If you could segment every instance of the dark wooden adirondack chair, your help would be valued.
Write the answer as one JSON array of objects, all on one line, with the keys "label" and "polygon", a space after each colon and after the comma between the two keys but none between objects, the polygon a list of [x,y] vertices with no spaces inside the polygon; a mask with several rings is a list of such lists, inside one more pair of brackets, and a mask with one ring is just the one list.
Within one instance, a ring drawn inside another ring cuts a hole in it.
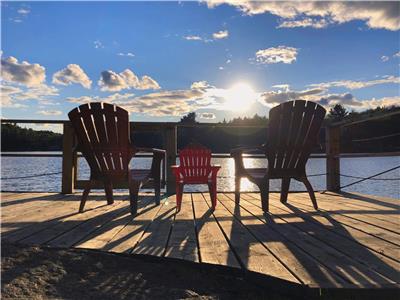
[{"label": "dark wooden adirondack chair", "polygon": [[[145,183],[151,180],[154,184],[155,192],[155,201],[159,205],[161,184],[160,175],[160,167],[165,155],[165,151],[163,150],[148,148],[139,148],[132,145],[130,139],[130,134],[129,115],[127,111],[117,106],[105,103],[95,102],[82,105],[70,111],[68,115],[77,136],[77,145],[76,150],[82,152],[90,167],[90,179],[83,192],[80,205],[79,212],[83,211],[86,200],[91,189],[96,181],[103,182],[108,204],[113,204],[113,183],[118,182],[128,182],[129,186],[130,200],[130,209],[133,216],[137,213],[137,209],[138,193],[141,186]],[[147,170],[129,169],[129,164],[132,157],[139,152],[153,152],[153,158],[151,168]]]},{"label": "dark wooden adirondack chair", "polygon": [[191,144],[179,152],[180,165],[171,166],[171,167],[176,178],[176,192],[177,210],[180,211],[182,199],[183,189],[185,184],[208,184],[212,204],[213,210],[216,206],[217,186],[217,173],[221,167],[217,165],[211,165],[211,150],[199,144]]},{"label": "dark wooden adirondack chair", "polygon": [[[306,164],[313,147],[317,142],[319,133],[326,111],[322,106],[310,101],[298,100],[283,103],[271,109],[269,115],[268,138],[268,144],[254,148],[239,148],[231,150],[231,155],[234,159],[235,163],[235,200],[238,202],[240,198],[240,178],[245,177],[258,186],[260,190],[263,210],[267,213],[269,204],[269,179],[282,179],[280,202],[285,203],[287,200],[290,182],[292,178],[301,182],[305,185],[315,209],[318,209],[317,203],[313,189],[307,178],[306,171]],[[265,153],[268,161],[268,168],[245,168],[243,163],[242,152],[252,152],[254,151],[261,151]]]}]

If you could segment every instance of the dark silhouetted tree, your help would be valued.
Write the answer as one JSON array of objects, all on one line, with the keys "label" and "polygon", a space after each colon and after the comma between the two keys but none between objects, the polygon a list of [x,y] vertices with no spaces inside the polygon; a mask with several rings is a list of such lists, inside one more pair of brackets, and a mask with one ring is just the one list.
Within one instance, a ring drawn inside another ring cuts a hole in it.
[{"label": "dark silhouetted tree", "polygon": [[195,112],[191,112],[181,118],[180,123],[188,124],[192,124],[199,123],[196,120],[196,114]]},{"label": "dark silhouetted tree", "polygon": [[332,121],[336,122],[338,121],[342,121],[349,113],[345,107],[340,104],[336,104],[334,107],[330,108],[328,115],[328,118]]}]

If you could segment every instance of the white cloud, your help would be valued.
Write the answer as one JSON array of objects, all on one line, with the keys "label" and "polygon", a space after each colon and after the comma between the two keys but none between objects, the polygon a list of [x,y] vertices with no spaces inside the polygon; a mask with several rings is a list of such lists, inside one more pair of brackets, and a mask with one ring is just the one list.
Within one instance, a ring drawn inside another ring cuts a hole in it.
[{"label": "white cloud", "polygon": [[389,57],[384,55],[382,56],[381,57],[381,61],[383,62],[387,62],[389,59]]},{"label": "white cloud", "polygon": [[256,53],[256,61],[263,64],[268,64],[279,63],[281,62],[286,64],[290,64],[295,61],[296,61],[297,53],[298,49],[291,47],[283,46],[279,46],[277,47],[273,47],[265,49],[259,50]]},{"label": "white cloud", "polygon": [[26,8],[21,8],[17,10],[17,13],[23,15],[28,15],[30,12],[30,10]]},{"label": "white cloud", "polygon": [[80,84],[84,87],[88,89],[90,89],[92,82],[87,75],[78,64],[69,64],[67,67],[57,72],[53,75],[53,81],[51,81],[55,84],[66,85],[70,85],[74,83]]},{"label": "white cloud", "polygon": [[396,53],[392,56],[395,57],[400,57],[400,51]]},{"label": "white cloud", "polygon": [[336,104],[340,104],[348,106],[357,107],[359,107],[363,105],[361,101],[359,101],[350,93],[346,93],[342,94],[333,94],[325,95],[318,100],[319,103],[324,106],[332,106]]},{"label": "white cloud", "polygon": [[292,100],[302,99],[305,100],[313,100],[318,99],[321,93],[325,92],[325,89],[317,88],[313,88],[315,89],[310,89],[302,91],[292,91],[288,90],[282,91],[268,91],[261,94],[260,98],[260,102],[264,104],[277,104]]},{"label": "white cloud", "polygon": [[21,103],[27,100],[34,100],[41,104],[46,105],[50,105],[55,104],[50,97],[59,96],[57,88],[43,84],[37,86],[31,87],[17,86],[13,83],[9,82],[1,82],[1,103],[3,107],[15,107],[17,108],[22,107],[26,107],[26,105]]},{"label": "white cloud", "polygon": [[37,114],[39,114],[47,116],[57,116],[62,115],[62,111],[56,110],[40,110],[42,111],[38,111]]},{"label": "white cloud", "polygon": [[400,96],[396,96],[392,97],[385,97],[378,99],[373,98],[373,99],[361,101],[363,108],[367,109],[372,108],[380,107],[384,107],[395,106],[393,105],[399,106],[400,102]]},{"label": "white cloud", "polygon": [[190,35],[182,37],[187,40],[191,40],[200,41],[203,39],[199,36],[195,35]]},{"label": "white cloud", "polygon": [[220,70],[224,70],[224,67],[223,66],[219,66],[218,69]]},{"label": "white cloud", "polygon": [[215,114],[210,112],[205,112],[200,114],[200,118],[203,119],[211,120],[216,118]]},{"label": "white cloud", "polygon": [[[380,28],[394,31],[400,29],[400,20],[399,16],[400,4],[398,1],[308,1],[259,1],[237,0],[208,0],[207,4],[210,8],[225,3],[235,6],[245,14],[250,15],[268,13],[281,17],[286,21],[292,21],[297,18],[314,17],[318,17],[330,24],[339,24],[349,22],[355,20],[360,20],[366,22],[366,25],[371,28]],[[310,27],[314,24],[310,22]]]},{"label": "white cloud", "polygon": [[284,21],[279,24],[278,28],[285,28],[310,27],[319,29],[327,27],[330,24],[324,19],[302,18],[304,19],[296,20],[290,20]]},{"label": "white cloud", "polygon": [[161,89],[158,83],[148,75],[144,75],[140,80],[131,70],[127,69],[120,73],[117,73],[110,70],[101,72],[101,77],[98,83],[102,91],[119,91],[125,89],[130,89],[132,88],[140,90],[153,89]]},{"label": "white cloud", "polygon": [[386,76],[381,79],[372,80],[366,81],[359,81],[345,80],[329,82],[326,83],[312,84],[309,86],[316,87],[325,88],[325,89],[333,87],[343,87],[351,89],[359,89],[382,84],[391,84],[389,83],[399,84],[400,82],[400,77],[390,76]]},{"label": "white cloud", "polygon": [[92,43],[94,44],[94,48],[97,49],[104,48],[104,46],[101,41],[97,40],[96,40]]},{"label": "white cloud", "polygon": [[285,91],[289,91],[290,85],[288,84],[279,84],[278,85],[274,85],[271,87],[275,88],[282,89]]},{"label": "white cloud", "polygon": [[15,57],[9,56],[11,57],[5,58],[6,59],[1,58],[1,76],[4,80],[13,82],[23,84],[27,86],[34,86],[39,85],[44,82],[46,77],[45,72],[45,68],[38,64],[31,64],[23,60],[20,64]]},{"label": "white cloud", "polygon": [[124,94],[114,94],[107,97],[96,97],[85,96],[76,98],[72,97],[66,99],[70,102],[77,103],[88,103],[94,101],[102,101],[118,105],[126,109],[131,112],[146,114],[152,116],[181,116],[191,111],[194,111],[200,108],[207,108],[212,106],[218,104],[219,98],[218,93],[221,91],[211,86],[205,81],[199,81],[193,83],[189,89],[177,90],[167,90],[146,94],[141,96],[137,96],[128,93]]},{"label": "white cloud", "polygon": [[135,55],[134,54],[130,52],[124,53],[121,52],[116,54],[119,56],[128,57],[134,57]]},{"label": "white cloud", "polygon": [[212,35],[214,39],[223,39],[228,37],[229,35],[229,34],[228,30],[223,30],[225,31],[220,30],[222,31],[219,31],[215,33],[212,34],[214,35]]}]

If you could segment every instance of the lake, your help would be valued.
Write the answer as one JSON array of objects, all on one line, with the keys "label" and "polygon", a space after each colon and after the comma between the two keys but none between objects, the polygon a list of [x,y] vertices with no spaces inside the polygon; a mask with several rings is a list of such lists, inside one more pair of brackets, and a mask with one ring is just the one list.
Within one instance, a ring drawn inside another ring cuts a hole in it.
[{"label": "lake", "polygon": [[[47,173],[57,172],[61,171],[61,157],[1,157],[1,191],[40,191],[57,192],[61,191],[61,174],[21,179],[11,179],[11,177],[16,177]],[[367,177],[394,167],[400,164],[400,157],[351,158],[341,158],[341,174],[364,177]],[[344,189],[344,191],[396,198],[400,198],[400,180],[385,181],[381,180],[368,180]],[[221,165],[222,167],[219,173],[218,186],[219,191],[234,191],[234,166],[233,159],[217,158],[213,158],[212,163]],[[325,159],[316,159],[308,160],[307,169],[307,174],[311,175],[314,174],[326,173]],[[309,178],[315,190],[324,190],[326,187],[326,177],[324,175]],[[78,160],[79,166],[79,170],[78,179],[87,179],[89,176],[89,169],[85,160],[82,158]],[[248,167],[265,167],[267,163],[265,159],[246,158],[244,164]],[[140,168],[149,167],[151,160],[148,158],[136,158],[131,161],[131,165]],[[241,187],[242,191],[258,191],[257,187],[247,180],[242,180]],[[376,178],[400,178],[400,168],[391,172],[382,175]],[[185,191],[203,191],[207,190],[207,186],[203,185],[198,186],[194,185],[185,187]],[[293,191],[305,191],[304,186],[293,179],[290,188]],[[272,191],[276,191],[280,190],[280,180],[272,180],[270,185]],[[347,178],[341,177],[341,186],[355,181],[358,179]]]}]

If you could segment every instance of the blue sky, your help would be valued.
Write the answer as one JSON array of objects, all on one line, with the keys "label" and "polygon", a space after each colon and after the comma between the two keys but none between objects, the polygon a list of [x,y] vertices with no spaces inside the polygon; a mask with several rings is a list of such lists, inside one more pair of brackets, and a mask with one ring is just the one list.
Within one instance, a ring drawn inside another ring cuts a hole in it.
[{"label": "blue sky", "polygon": [[298,98],[316,101],[328,107],[336,103],[342,103],[350,109],[360,110],[381,105],[400,104],[399,89],[399,51],[400,7],[398,2],[291,3],[273,2],[251,3],[238,0],[235,4],[217,2],[2,2],[1,34],[2,64],[2,118],[66,119],[68,111],[81,103],[93,101],[108,101],[124,107],[131,112],[130,120],[145,121],[175,121],[190,111],[196,111],[201,122],[213,122],[238,116],[266,115],[270,107],[282,102]]}]

